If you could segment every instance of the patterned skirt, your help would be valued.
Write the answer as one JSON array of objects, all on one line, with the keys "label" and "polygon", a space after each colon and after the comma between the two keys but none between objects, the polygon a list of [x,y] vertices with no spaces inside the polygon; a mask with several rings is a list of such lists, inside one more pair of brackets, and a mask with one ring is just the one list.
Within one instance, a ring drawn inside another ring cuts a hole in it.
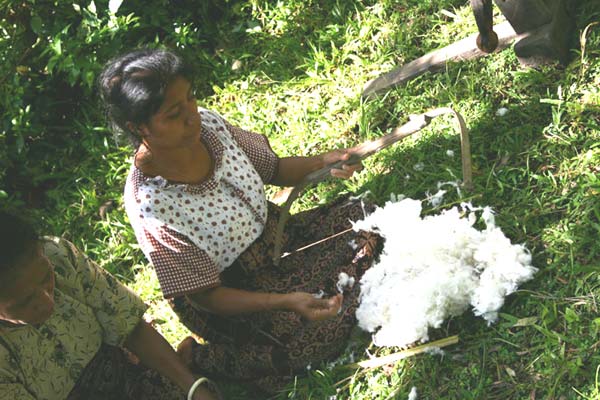
[{"label": "patterned skirt", "polygon": [[[305,372],[308,365],[335,359],[345,348],[351,331],[356,324],[355,311],[358,305],[359,285],[355,284],[352,289],[345,290],[342,309],[338,316],[325,321],[310,322],[293,312],[283,311],[272,311],[225,317],[208,313],[193,307],[184,296],[172,299],[170,303],[182,322],[193,332],[204,339],[205,344],[195,346],[193,350],[193,369],[204,375],[246,383],[269,394],[280,390],[298,374]],[[313,293],[324,292],[326,297],[336,295],[338,276],[342,271],[355,278],[357,283],[379,254],[383,246],[383,239],[375,233],[347,231],[351,226],[350,222],[362,219],[373,207],[358,200],[341,199],[332,204],[290,216],[285,228],[283,251],[290,254],[281,259],[280,266],[274,266],[272,261],[275,233],[280,211],[278,206],[269,203],[269,216],[264,232],[221,276],[223,286],[257,292],[288,293],[298,291]]]},{"label": "patterned skirt", "polygon": [[181,400],[186,398],[186,394],[175,384],[155,371],[147,368],[138,363],[121,348],[103,344],[92,360],[88,364],[66,400],[136,400],[145,399],[168,400]]}]

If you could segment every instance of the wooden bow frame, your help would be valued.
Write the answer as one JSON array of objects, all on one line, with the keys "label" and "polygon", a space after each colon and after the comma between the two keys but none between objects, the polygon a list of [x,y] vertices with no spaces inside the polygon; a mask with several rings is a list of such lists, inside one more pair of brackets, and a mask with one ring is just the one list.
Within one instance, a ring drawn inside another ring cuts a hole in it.
[{"label": "wooden bow frame", "polygon": [[429,124],[433,118],[446,114],[453,114],[458,120],[460,129],[463,182],[463,187],[468,190],[472,188],[472,174],[470,148],[468,130],[462,116],[452,108],[443,107],[434,109],[419,115],[411,115],[407,123],[399,127],[394,128],[390,133],[376,140],[363,143],[355,147],[349,159],[330,164],[307,175],[291,192],[282,209],[276,230],[273,258],[274,265],[278,266],[282,255],[282,247],[283,231],[288,218],[291,206],[300,193],[307,185],[321,181],[329,177],[331,169],[339,169],[344,165],[354,164],[387,147],[421,130]]}]

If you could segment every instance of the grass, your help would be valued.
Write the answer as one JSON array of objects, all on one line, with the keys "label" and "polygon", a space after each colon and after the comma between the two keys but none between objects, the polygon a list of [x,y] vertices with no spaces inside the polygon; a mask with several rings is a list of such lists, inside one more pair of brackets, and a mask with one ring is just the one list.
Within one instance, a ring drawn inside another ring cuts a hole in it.
[{"label": "grass", "polygon": [[[235,124],[267,135],[279,155],[308,155],[373,139],[406,121],[409,114],[451,105],[464,115],[470,129],[475,189],[462,195],[478,205],[491,205],[497,213],[496,221],[512,241],[528,245],[539,271],[536,278],[506,300],[499,322],[488,327],[483,320],[467,314],[447,322],[443,329],[431,332],[432,340],[458,334],[461,342],[448,348],[443,356],[420,355],[383,368],[365,371],[315,365],[276,399],[405,399],[414,385],[423,399],[600,399],[598,381],[600,334],[599,298],[600,230],[600,25],[589,25],[600,17],[600,9],[594,0],[580,0],[576,18],[581,50],[574,50],[571,63],[564,69],[551,66],[535,70],[521,67],[511,49],[484,58],[450,65],[441,73],[424,75],[373,100],[361,100],[362,85],[383,72],[477,31],[466,2],[451,0],[416,1],[366,0],[285,1],[248,0],[237,3],[242,9],[237,20],[222,24],[211,71],[201,71],[212,88],[200,97],[199,104],[217,111]],[[47,146],[56,155],[51,166],[39,171],[54,180],[35,211],[53,234],[63,234],[136,291],[152,306],[149,314],[160,331],[174,344],[188,334],[162,298],[156,278],[139,249],[124,212],[121,193],[132,151],[114,145],[105,129],[83,119],[73,130],[92,150],[82,158],[67,147]],[[295,211],[323,204],[342,194],[371,191],[380,203],[397,193],[422,200],[428,191],[435,192],[437,182],[460,179],[459,137],[453,120],[444,116],[417,136],[383,151],[365,162],[366,169],[350,181],[330,181],[308,189],[295,205]],[[369,335],[357,331],[343,359],[348,363],[366,358],[365,348],[379,355],[394,351],[371,347]],[[222,382],[229,398],[254,398],[244,388]],[[455,193],[449,193],[446,206],[463,199]],[[494,114],[501,106],[510,110],[504,118]],[[98,113],[90,103],[88,113]],[[271,197],[278,189],[268,188]]]}]

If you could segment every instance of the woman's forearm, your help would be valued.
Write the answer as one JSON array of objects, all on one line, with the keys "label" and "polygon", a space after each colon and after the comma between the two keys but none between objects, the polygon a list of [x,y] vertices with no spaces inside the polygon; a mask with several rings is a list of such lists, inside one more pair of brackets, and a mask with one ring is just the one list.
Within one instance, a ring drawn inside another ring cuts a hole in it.
[{"label": "woman's forearm", "polygon": [[187,368],[168,342],[150,325],[144,321],[141,321],[127,339],[124,346],[136,355],[144,365],[155,370],[175,383],[185,392],[187,392],[195,380],[194,374]]},{"label": "woman's forearm", "polygon": [[321,168],[325,165],[323,158],[320,154],[316,156],[308,157],[291,157],[283,158],[279,160],[277,176],[275,178],[272,183],[278,186],[295,186],[307,175],[312,172]]},{"label": "woman's forearm", "polygon": [[[343,161],[348,160],[355,149],[351,148],[349,149],[342,149],[334,150],[318,155],[310,157],[293,157],[283,158],[279,160],[277,177],[270,183],[280,186],[297,186],[304,178],[304,177],[312,172],[339,161]],[[360,161],[353,164],[344,164],[339,168],[331,169],[330,173],[332,177],[347,179],[351,177],[353,173],[362,169],[362,164]]]},{"label": "woman's forearm", "polygon": [[221,286],[196,293],[187,295],[193,304],[212,313],[220,315],[234,315],[246,313],[275,310],[289,309],[288,294],[269,293],[253,292]]}]

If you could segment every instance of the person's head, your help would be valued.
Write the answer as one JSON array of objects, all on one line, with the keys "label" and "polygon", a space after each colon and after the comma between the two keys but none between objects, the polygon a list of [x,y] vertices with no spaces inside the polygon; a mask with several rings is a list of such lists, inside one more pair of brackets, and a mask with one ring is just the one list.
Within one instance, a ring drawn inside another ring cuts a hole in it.
[{"label": "person's head", "polygon": [[54,305],[54,268],[44,254],[40,239],[32,225],[23,219],[5,211],[0,211],[0,319],[19,324],[40,324],[49,318],[53,311]]},{"label": "person's head", "polygon": [[150,148],[165,145],[178,145],[181,138],[186,138],[200,129],[200,119],[193,90],[191,84],[191,72],[189,67],[180,57],[169,51],[156,49],[146,49],[131,52],[113,59],[106,64],[99,80],[101,95],[105,105],[108,118],[116,135],[126,134],[135,147],[144,142]]}]

